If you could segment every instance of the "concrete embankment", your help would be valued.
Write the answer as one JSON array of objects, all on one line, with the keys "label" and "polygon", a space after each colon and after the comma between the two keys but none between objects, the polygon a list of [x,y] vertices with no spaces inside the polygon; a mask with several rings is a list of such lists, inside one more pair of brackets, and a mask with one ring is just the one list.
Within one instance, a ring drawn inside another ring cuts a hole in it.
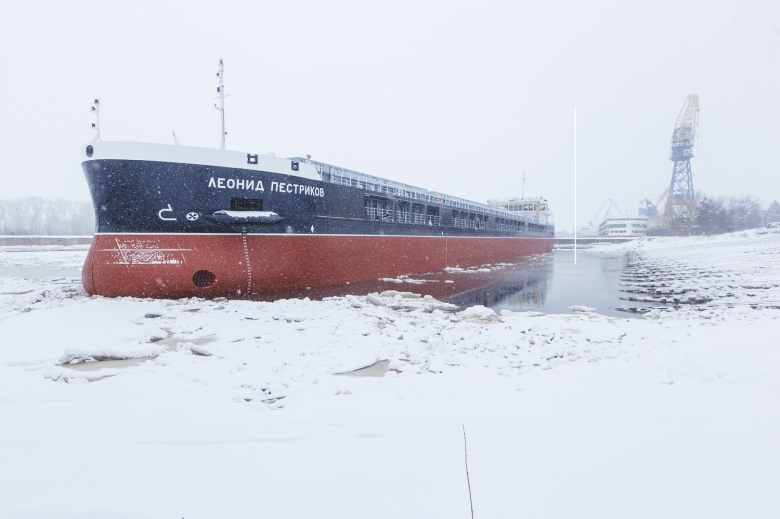
[{"label": "concrete embankment", "polygon": [[[602,244],[609,244],[622,243],[638,239],[636,238],[607,238],[604,237],[600,238],[577,238],[577,245],[590,245],[599,243]],[[574,238],[555,238],[554,243],[555,247],[559,246],[574,245]]]},{"label": "concrete embankment", "polygon": [[92,241],[92,236],[0,236],[0,246],[45,246],[58,245],[62,246],[83,245],[90,245]]}]

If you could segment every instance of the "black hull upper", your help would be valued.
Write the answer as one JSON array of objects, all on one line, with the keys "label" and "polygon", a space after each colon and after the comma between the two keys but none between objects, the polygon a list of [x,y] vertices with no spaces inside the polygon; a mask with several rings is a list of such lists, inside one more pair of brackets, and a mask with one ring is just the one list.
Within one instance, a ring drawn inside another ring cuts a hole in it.
[{"label": "black hull upper", "polygon": [[[380,221],[366,211],[366,199],[378,196],[374,191],[272,172],[194,164],[139,160],[99,159],[82,162],[95,207],[97,233],[194,233],[201,234],[248,233],[255,234],[276,233],[348,235],[381,235],[552,238],[553,227],[536,224],[519,218],[513,223],[521,230],[501,230],[507,221],[486,210],[479,214],[481,228],[454,226],[453,209],[436,203],[420,204],[419,200],[398,196],[385,197],[393,221]],[[438,215],[431,223],[404,223],[393,217],[403,202],[426,206],[422,214],[434,212]]]}]

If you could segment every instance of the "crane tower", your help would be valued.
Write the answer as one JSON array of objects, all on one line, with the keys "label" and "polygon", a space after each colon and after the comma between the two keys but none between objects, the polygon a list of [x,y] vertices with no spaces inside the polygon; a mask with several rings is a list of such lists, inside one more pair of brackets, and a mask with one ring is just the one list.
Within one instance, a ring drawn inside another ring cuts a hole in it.
[{"label": "crane tower", "polygon": [[699,102],[697,93],[687,96],[672,133],[670,159],[674,164],[665,210],[665,219],[668,224],[673,225],[677,222],[686,221],[695,216],[696,208],[696,201],[694,196],[691,161],[698,122]]}]

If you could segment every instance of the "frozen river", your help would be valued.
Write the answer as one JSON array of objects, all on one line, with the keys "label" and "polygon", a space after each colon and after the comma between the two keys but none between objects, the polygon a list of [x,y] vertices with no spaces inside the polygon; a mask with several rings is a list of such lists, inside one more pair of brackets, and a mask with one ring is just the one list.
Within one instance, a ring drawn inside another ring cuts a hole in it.
[{"label": "frozen river", "polygon": [[[257,296],[257,300],[270,301],[281,299],[307,297],[314,299],[337,296],[362,295],[389,290],[405,290],[431,296],[439,300],[454,304],[462,309],[479,304],[497,310],[505,309],[513,311],[540,311],[546,313],[569,313],[569,306],[582,305],[594,308],[604,315],[632,316],[619,308],[649,306],[645,303],[628,303],[620,298],[626,296],[621,290],[621,275],[626,260],[623,252],[600,253],[580,252],[575,266],[573,250],[564,249],[524,258],[512,264],[487,265],[469,268],[452,268],[444,271],[306,290],[274,293]],[[0,247],[0,277],[33,279],[54,278],[60,283],[80,277],[82,263],[87,251],[85,246],[69,247]]]},{"label": "frozen river", "polygon": [[538,311],[546,313],[569,313],[572,306],[579,305],[595,308],[604,315],[630,317],[637,315],[620,309],[652,306],[648,303],[625,301],[621,278],[626,260],[625,252],[580,252],[575,266],[573,250],[565,249],[519,259],[513,264],[486,265],[469,268],[451,268],[444,271],[345,285],[263,295],[259,299],[269,301],[284,298],[309,297],[315,299],[334,296],[361,295],[389,290],[404,290],[432,296],[439,300],[453,304],[462,309],[475,305],[483,305],[498,311],[504,309],[512,311]]},{"label": "frozen river", "polygon": [[[475,517],[643,517],[774,518],[780,506],[780,414],[776,408],[780,397],[780,234],[759,230],[713,238],[668,238],[599,247],[583,252],[575,268],[569,250],[527,258],[517,265],[496,265],[388,280],[372,287],[350,286],[350,296],[309,291],[300,298],[269,301],[88,297],[68,269],[79,270],[86,249],[0,250],[0,267],[29,277],[0,277],[0,507],[0,517],[366,517],[468,517],[469,501],[464,468],[463,426],[468,434],[468,461]],[[668,300],[680,303],[637,315],[613,311],[623,300],[625,296],[658,307]],[[63,276],[32,277],[36,269],[50,269]]]}]

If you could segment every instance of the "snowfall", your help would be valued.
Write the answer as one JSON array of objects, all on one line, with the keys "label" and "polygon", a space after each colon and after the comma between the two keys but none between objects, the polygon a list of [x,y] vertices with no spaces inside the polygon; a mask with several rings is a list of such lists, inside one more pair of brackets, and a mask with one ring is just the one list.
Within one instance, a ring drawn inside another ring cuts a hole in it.
[{"label": "snowfall", "polygon": [[[593,518],[768,518],[780,515],[780,233],[761,229],[716,237],[658,238],[593,247],[580,254],[625,253],[624,297],[650,304],[649,312],[613,317],[573,302],[569,314],[495,311],[481,306],[459,309],[425,295],[425,284],[411,287],[418,293],[395,291],[312,300],[253,301],[188,299],[168,300],[89,297],[72,273],[82,265],[87,247],[0,247],[0,517],[158,518],[471,517],[470,493],[474,517]],[[24,276],[31,268],[70,275]]]}]

